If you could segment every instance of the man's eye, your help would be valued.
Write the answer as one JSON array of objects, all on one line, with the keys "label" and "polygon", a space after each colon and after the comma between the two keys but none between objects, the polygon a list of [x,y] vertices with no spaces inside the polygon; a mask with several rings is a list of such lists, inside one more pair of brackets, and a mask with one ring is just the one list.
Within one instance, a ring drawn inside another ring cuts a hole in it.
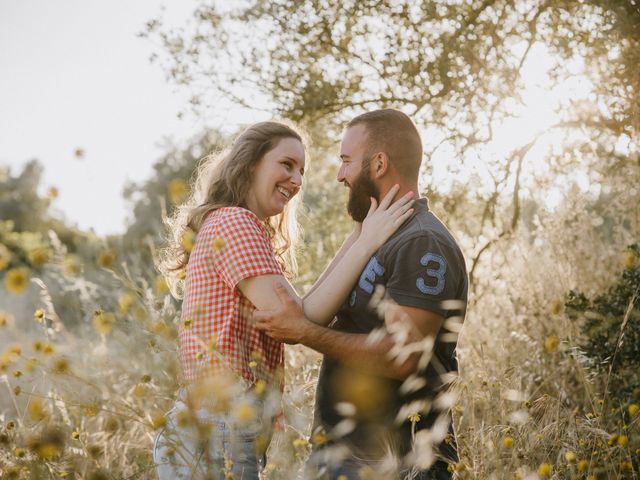
[{"label": "man's eye", "polygon": [[291,170],[292,166],[293,165],[289,162],[283,162],[283,166],[284,164],[287,170]]}]

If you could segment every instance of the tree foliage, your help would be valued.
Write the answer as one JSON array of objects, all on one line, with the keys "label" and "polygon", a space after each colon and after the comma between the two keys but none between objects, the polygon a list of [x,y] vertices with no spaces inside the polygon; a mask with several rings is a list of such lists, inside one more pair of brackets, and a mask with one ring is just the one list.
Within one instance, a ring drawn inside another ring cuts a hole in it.
[{"label": "tree foliage", "polygon": [[[193,92],[193,105],[208,108],[223,96],[249,108],[263,108],[311,127],[322,136],[335,140],[344,120],[365,109],[393,106],[408,112],[423,130],[427,160],[424,173],[426,189],[439,213],[456,225],[470,257],[472,280],[479,260],[516,231],[525,213],[539,210],[553,191],[565,193],[575,186],[579,174],[593,186],[593,201],[610,194],[617,209],[638,202],[638,192],[629,188],[640,179],[638,147],[640,74],[637,68],[640,49],[640,8],[634,0],[549,1],[537,0],[495,0],[412,2],[402,0],[341,2],[281,0],[276,2],[258,0],[232,5],[211,1],[202,3],[194,13],[192,26],[182,30],[167,30],[159,19],[149,22],[145,35],[162,42],[164,54],[160,56],[170,77]],[[548,75],[543,86],[551,92],[568,87],[568,93],[559,100],[557,119],[503,154],[490,149],[503,123],[527,109],[523,93],[532,67],[527,63],[536,51],[546,52]],[[446,163],[447,180],[433,172]],[[633,211],[631,221],[636,229],[638,211]],[[588,95],[575,93],[587,84]],[[537,168],[543,156],[546,168]]]}]

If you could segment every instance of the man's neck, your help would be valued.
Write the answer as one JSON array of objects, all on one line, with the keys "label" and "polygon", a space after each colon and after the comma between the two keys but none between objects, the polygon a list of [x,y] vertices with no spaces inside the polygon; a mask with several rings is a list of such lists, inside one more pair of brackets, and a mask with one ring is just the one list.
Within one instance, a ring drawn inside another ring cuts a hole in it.
[{"label": "man's neck", "polygon": [[412,184],[401,182],[397,182],[380,188],[380,200],[382,200],[393,186],[393,185],[398,184],[400,188],[395,197],[394,200],[401,198],[402,196],[411,191],[414,195],[415,200],[416,199],[420,198],[419,192],[417,184]]}]

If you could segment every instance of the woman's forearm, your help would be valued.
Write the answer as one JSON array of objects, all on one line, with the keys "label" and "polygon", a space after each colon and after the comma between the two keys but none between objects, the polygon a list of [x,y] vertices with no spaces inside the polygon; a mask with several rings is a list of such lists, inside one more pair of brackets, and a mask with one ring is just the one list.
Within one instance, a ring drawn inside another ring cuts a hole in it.
[{"label": "woman's forearm", "polygon": [[323,272],[310,289],[303,297],[303,300],[311,294],[325,281],[327,277],[344,256],[345,254],[357,239],[360,233],[360,229],[356,227],[352,232],[345,240],[333,258],[329,263]]},{"label": "woman's forearm", "polygon": [[361,242],[356,240],[342,254],[340,258],[336,256],[321,278],[314,287],[302,300],[302,306],[306,317],[315,323],[322,325],[328,325],[335,315],[349,294],[366,264],[375,252]]}]

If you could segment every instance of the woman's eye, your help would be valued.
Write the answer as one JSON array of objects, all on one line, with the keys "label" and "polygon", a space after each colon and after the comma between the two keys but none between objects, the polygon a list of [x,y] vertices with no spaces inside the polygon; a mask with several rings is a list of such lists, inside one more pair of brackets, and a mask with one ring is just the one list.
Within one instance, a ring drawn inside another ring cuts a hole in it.
[{"label": "woman's eye", "polygon": [[284,161],[283,166],[284,164],[287,170],[291,170],[292,168],[292,164],[289,162],[285,162]]}]

